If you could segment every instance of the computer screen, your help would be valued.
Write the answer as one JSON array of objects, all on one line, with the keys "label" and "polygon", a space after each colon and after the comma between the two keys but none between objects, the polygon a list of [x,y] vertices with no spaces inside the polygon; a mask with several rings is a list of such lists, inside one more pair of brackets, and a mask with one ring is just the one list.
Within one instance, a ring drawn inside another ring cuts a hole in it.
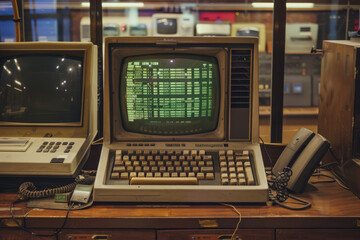
[{"label": "computer screen", "polygon": [[178,27],[177,26],[177,18],[157,18],[156,21],[156,25],[157,33],[160,34],[176,34],[177,32]]},{"label": "computer screen", "polygon": [[8,55],[0,57],[0,122],[35,123],[81,123],[83,74],[83,57],[69,56],[62,54],[49,54]]},{"label": "computer screen", "polygon": [[122,67],[122,73],[120,81],[120,98],[119,98],[122,122],[125,130],[138,133],[160,135],[179,135],[194,134],[212,131],[217,127],[220,104],[219,93],[219,67],[216,57],[190,54],[159,54],[155,55],[147,55],[126,57],[123,61]]}]

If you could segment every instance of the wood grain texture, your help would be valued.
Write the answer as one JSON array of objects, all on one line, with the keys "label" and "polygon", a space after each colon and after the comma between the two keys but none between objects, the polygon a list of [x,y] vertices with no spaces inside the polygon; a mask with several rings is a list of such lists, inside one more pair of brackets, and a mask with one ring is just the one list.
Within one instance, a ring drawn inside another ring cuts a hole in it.
[{"label": "wood grain texture", "polygon": [[[70,212],[65,228],[73,229],[78,228],[117,228],[124,229],[128,228],[143,229],[183,229],[204,228],[200,225],[199,220],[215,220],[220,228],[234,228],[238,220],[238,216],[231,208],[218,204],[137,204],[115,203],[96,203],[90,208]],[[317,189],[309,190],[299,196],[312,202],[312,208],[302,211],[291,211],[280,207],[263,204],[234,204],[242,216],[241,228],[320,228],[355,228],[360,215],[359,199],[350,192],[342,188],[336,183],[323,183],[315,185]],[[26,216],[26,226],[36,228],[40,227],[47,228],[57,228],[63,223],[67,211],[59,210],[52,210],[34,209]],[[7,219],[10,215],[8,209],[10,202],[16,199],[15,193],[1,193],[0,196],[2,200],[0,205],[3,209],[0,213],[0,219]],[[24,205],[18,204],[15,213],[18,218],[29,211]]]},{"label": "wood grain texture", "polygon": [[[219,230],[211,229],[209,230],[162,230],[158,231],[157,238],[159,240],[169,240],[167,239],[176,240],[192,239],[199,240],[217,240],[221,236],[231,236],[234,231],[233,229],[225,229]],[[258,239],[267,240],[274,240],[275,230],[267,230],[263,229],[255,231],[247,229],[239,229],[234,236],[235,238],[238,237],[242,240]]]},{"label": "wood grain texture", "polygon": [[298,230],[290,229],[282,229],[276,231],[276,239],[279,240],[286,240],[290,239],[295,240],[306,240],[310,239],[325,240],[349,240],[360,239],[360,229],[356,229],[336,230],[338,229],[331,230],[317,229],[319,230],[309,229],[296,229]]}]

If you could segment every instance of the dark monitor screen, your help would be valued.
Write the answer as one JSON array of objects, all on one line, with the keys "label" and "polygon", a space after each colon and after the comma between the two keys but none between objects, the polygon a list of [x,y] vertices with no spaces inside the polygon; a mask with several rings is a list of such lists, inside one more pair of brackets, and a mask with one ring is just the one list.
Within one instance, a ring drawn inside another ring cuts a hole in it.
[{"label": "dark monitor screen", "polygon": [[83,57],[48,54],[30,54],[28,55],[21,55],[0,57],[0,122],[31,123],[80,123],[81,119],[82,99],[83,71]]},{"label": "dark monitor screen", "polygon": [[157,32],[159,34],[176,34],[177,32],[177,19],[175,18],[158,18],[157,20],[156,18],[156,22]]},{"label": "dark monitor screen", "polygon": [[207,56],[187,54],[150,54],[150,55],[126,57],[123,61],[122,66],[122,72],[120,82],[120,104],[122,124],[124,129],[130,132],[155,135],[184,135],[195,134],[213,131],[217,128],[220,103],[220,91],[219,66],[216,58],[211,56]]}]

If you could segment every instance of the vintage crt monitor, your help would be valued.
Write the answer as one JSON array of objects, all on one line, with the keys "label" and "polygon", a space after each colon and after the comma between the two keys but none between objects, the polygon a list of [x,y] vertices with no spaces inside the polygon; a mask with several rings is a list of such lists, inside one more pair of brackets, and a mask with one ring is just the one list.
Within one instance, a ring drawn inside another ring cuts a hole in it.
[{"label": "vintage crt monitor", "polygon": [[91,43],[42,43],[37,42],[33,43],[0,43],[0,175],[18,176],[60,176],[69,177],[74,175],[86,158],[90,146],[97,132],[97,48]]},{"label": "vintage crt monitor", "polygon": [[316,47],[317,43],[318,31],[318,24],[314,23],[286,23],[285,49],[286,53],[310,53],[312,47]]},{"label": "vintage crt monitor", "polygon": [[191,14],[186,14],[164,13],[157,13],[152,15],[153,33],[154,36],[194,36],[195,17]]},{"label": "vintage crt monitor", "polygon": [[219,22],[221,23],[215,22],[201,22],[196,24],[196,36],[230,36],[231,32],[231,27],[230,22]]},{"label": "vintage crt monitor", "polygon": [[134,38],[129,37],[105,39],[104,115],[104,141],[94,187],[95,201],[159,202],[267,202],[267,183],[259,144],[258,111],[258,61],[257,38],[154,37]]},{"label": "vintage crt monitor", "polygon": [[259,38],[259,52],[261,53],[266,51],[266,29],[265,24],[259,23],[255,23],[249,22],[251,23],[232,23],[231,28],[231,36],[254,36]]},{"label": "vintage crt monitor", "polygon": [[[328,139],[331,144],[335,156],[337,156],[339,164],[335,167],[334,172],[345,181],[353,192],[360,198],[360,99],[360,41],[356,42],[350,41],[324,41],[323,46],[324,54],[322,59],[320,92],[319,103],[318,132]],[[331,163],[335,161],[333,157],[329,155],[326,160]]]}]

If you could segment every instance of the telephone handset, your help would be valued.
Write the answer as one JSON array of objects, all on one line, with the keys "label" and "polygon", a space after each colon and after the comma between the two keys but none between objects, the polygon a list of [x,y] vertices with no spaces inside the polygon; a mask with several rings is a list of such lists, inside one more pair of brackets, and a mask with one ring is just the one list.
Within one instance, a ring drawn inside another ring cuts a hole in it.
[{"label": "telephone handset", "polygon": [[330,143],[323,137],[319,134],[316,134],[309,130],[305,128],[301,128],[296,134],[286,147],[280,156],[273,168],[272,173],[277,177],[281,171],[282,172],[285,167],[291,168],[292,174],[288,183],[287,188],[292,191],[296,193],[301,193],[305,188],[307,183],[313,172],[319,163],[330,147]]}]

